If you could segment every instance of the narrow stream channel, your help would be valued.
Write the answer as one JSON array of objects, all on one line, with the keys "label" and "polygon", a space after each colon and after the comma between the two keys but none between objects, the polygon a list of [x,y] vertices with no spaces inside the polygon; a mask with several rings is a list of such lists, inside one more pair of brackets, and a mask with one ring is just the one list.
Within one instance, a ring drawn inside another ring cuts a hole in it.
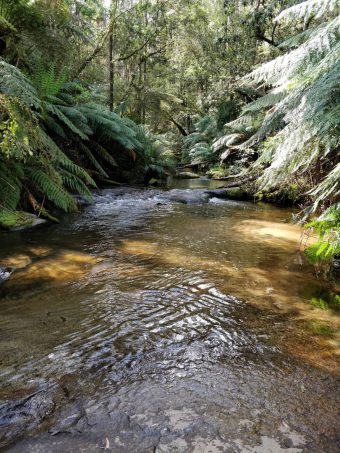
[{"label": "narrow stream channel", "polygon": [[5,452],[125,452],[203,452],[339,452],[339,395],[336,336],[340,318],[334,311],[318,309],[309,302],[326,291],[326,284],[319,280],[299,250],[300,229],[290,223],[293,212],[271,206],[224,200],[206,194],[209,182],[194,180],[172,190],[122,188],[99,191],[95,196],[95,202],[80,214],[66,217],[60,225],[43,226],[34,230],[0,235],[0,262],[17,268],[0,287],[0,345],[1,373],[0,444]]}]

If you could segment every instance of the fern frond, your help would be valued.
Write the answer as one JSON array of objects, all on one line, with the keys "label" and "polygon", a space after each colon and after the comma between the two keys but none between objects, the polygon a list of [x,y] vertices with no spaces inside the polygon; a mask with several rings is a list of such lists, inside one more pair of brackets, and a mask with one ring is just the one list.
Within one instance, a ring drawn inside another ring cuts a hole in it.
[{"label": "fern frond", "polygon": [[[61,106],[57,106],[46,102],[45,107],[46,111],[51,115],[53,115],[67,128],[73,133],[77,136],[83,140],[88,140],[88,135],[81,130],[80,128],[76,126],[74,122],[67,117],[64,113]],[[86,131],[87,131],[91,129],[87,128]]]},{"label": "fern frond", "polygon": [[293,19],[307,21],[313,16],[313,18],[318,19],[328,14],[339,11],[339,0],[306,0],[283,10],[275,19],[276,22]]},{"label": "fern frond", "polygon": [[93,153],[84,143],[80,142],[79,142],[78,146],[80,150],[99,173],[100,175],[105,177],[106,178],[110,177],[108,175],[103,168],[96,158]]},{"label": "fern frond", "polygon": [[[317,187],[311,190],[310,193],[314,198],[314,202],[312,208],[312,212],[316,211],[322,201],[326,199],[332,198],[336,199],[340,194],[340,162],[335,167],[317,186]],[[338,204],[338,210],[340,207]]]},{"label": "fern frond", "polygon": [[30,81],[20,70],[6,62],[0,57],[0,93],[10,96],[15,97],[20,100],[20,103],[38,110],[41,108],[41,102],[37,92],[33,86]]},{"label": "fern frond", "polygon": [[302,68],[305,70],[314,65],[315,55],[320,59],[326,56],[329,51],[338,43],[338,32],[340,25],[340,16],[327,23],[319,30],[317,34],[309,39],[296,49],[269,62],[256,69],[244,78],[247,80],[252,80],[256,83],[264,82],[269,85],[280,86],[287,84],[289,80],[298,75]]},{"label": "fern frond", "polygon": [[259,111],[275,105],[286,97],[287,93],[286,91],[282,91],[272,90],[272,91],[256,100],[246,105],[242,110],[242,115],[243,115],[250,112],[257,112]]},{"label": "fern frond", "polygon": [[243,140],[244,140],[245,136],[244,134],[236,133],[231,133],[233,134],[228,134],[220,138],[214,142],[213,143],[212,148],[214,152],[220,151],[220,150],[225,148],[236,144]]},{"label": "fern frond", "polygon": [[63,182],[63,185],[70,188],[74,193],[77,193],[85,197],[86,197],[87,200],[92,201],[93,198],[91,192],[81,179],[73,174],[65,170],[61,170],[61,174]]},{"label": "fern frond", "polygon": [[91,148],[97,153],[99,157],[108,163],[113,167],[117,167],[117,164],[114,158],[113,157],[104,147],[97,143],[93,141],[91,141],[90,144]]},{"label": "fern frond", "polygon": [[234,120],[229,122],[225,124],[225,128],[233,130],[236,126],[236,128],[240,126],[243,127],[247,125],[251,125],[253,124],[255,119],[258,119],[258,112],[255,113],[250,111],[246,114],[240,116]]},{"label": "fern frond", "polygon": [[3,209],[15,210],[19,202],[21,193],[22,185],[21,180],[23,176],[23,169],[22,165],[18,163],[14,163],[6,160],[1,160],[0,156],[0,210]]},{"label": "fern frond", "polygon": [[32,79],[35,86],[36,86],[37,90],[43,98],[55,96],[57,95],[65,83],[66,81],[66,74],[64,70],[57,74],[54,66],[52,65],[47,68],[41,63],[34,67]]},{"label": "fern frond", "polygon": [[58,177],[56,179],[56,172],[52,177],[39,168],[31,167],[27,167],[26,171],[30,179],[39,190],[51,201],[58,207],[62,209],[67,212],[76,210],[76,205],[75,201],[69,193],[63,188],[62,183],[62,179]]}]

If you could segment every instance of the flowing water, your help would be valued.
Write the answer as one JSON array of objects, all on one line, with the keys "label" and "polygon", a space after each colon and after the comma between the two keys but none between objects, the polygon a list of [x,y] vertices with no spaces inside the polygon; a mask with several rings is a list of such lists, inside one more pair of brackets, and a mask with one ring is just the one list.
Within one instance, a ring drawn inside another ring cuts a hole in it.
[{"label": "flowing water", "polygon": [[85,208],[81,214],[66,217],[60,225],[43,226],[34,230],[0,235],[0,266],[6,266],[6,280],[0,285],[1,307],[0,336],[1,380],[0,439],[7,452],[275,452],[339,452],[338,383],[336,331],[340,318],[333,310],[321,310],[310,303],[326,291],[325,283],[317,278],[299,250],[300,230],[291,224],[292,211],[253,203],[222,200],[206,194],[207,181],[183,181],[180,189],[169,190],[126,188],[104,190],[96,194],[94,204]]}]

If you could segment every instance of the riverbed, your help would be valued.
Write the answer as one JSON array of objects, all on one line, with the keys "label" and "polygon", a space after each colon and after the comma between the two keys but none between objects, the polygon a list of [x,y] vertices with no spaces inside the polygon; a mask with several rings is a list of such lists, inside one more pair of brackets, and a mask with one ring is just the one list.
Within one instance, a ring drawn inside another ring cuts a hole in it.
[{"label": "riverbed", "polygon": [[293,210],[205,196],[210,182],[194,180],[167,189],[120,188],[98,191],[94,196],[94,203],[77,214],[65,216],[59,225],[47,225],[28,231],[0,234],[0,264],[14,270],[0,286],[1,319],[0,324],[1,387],[0,438],[6,452],[203,452],[339,452],[339,393],[338,342],[339,314],[333,309],[322,309],[314,304],[328,290],[326,282],[317,278],[300,249],[301,229],[292,223]]}]

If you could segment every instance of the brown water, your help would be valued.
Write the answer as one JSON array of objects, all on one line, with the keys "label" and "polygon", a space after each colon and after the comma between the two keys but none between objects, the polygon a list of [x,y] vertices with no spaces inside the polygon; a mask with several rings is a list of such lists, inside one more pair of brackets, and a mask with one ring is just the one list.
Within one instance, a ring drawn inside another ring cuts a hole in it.
[{"label": "brown water", "polygon": [[[0,264],[19,268],[0,286],[1,302],[0,342],[1,382],[0,438],[5,445],[31,432],[33,436],[5,449],[11,452],[90,452],[106,450],[116,452],[338,452],[337,433],[337,335],[339,317],[335,312],[314,307],[308,301],[325,291],[325,283],[316,279],[313,268],[307,264],[299,250],[300,229],[290,224],[292,211],[244,202],[225,201],[205,196],[202,189],[191,189],[208,182],[184,182],[187,192],[133,189],[104,190],[95,196],[95,202],[79,215],[66,217],[62,223],[20,233],[2,234],[0,238]],[[173,199],[190,194],[190,204],[176,203]]]}]

